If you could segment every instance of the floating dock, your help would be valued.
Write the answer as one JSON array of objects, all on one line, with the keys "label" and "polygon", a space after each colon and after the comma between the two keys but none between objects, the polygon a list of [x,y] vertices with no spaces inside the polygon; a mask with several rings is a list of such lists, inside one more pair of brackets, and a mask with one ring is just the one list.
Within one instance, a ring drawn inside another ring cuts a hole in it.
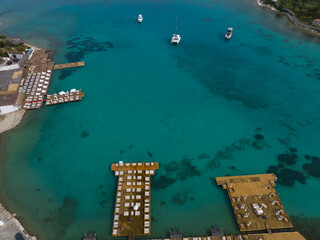
[{"label": "floating dock", "polygon": [[231,177],[217,177],[216,179],[217,185],[222,185],[223,189],[227,190],[234,213],[239,227],[240,231],[252,231],[278,229],[292,228],[293,226],[274,188],[276,180],[276,176],[273,174],[264,174],[260,175],[235,176]]},{"label": "floating dock", "polygon": [[152,240],[306,240],[300,233],[296,232],[282,232],[280,233],[274,233],[254,234],[248,234],[232,235],[218,236],[220,237],[215,236],[199,237],[192,237],[174,238],[154,239],[149,239]]},{"label": "floating dock", "polygon": [[59,94],[47,95],[46,104],[47,105],[52,105],[64,103],[78,101],[80,101],[85,95],[81,90],[71,89],[70,92],[64,92],[64,91],[57,93]]},{"label": "floating dock", "polygon": [[68,68],[81,67],[85,65],[85,63],[83,62],[74,62],[74,63],[58,64],[54,65],[53,69],[56,70],[64,69]]},{"label": "floating dock", "polygon": [[124,163],[120,161],[120,162],[111,166],[111,170],[115,172],[115,176],[118,176],[118,182],[113,221],[112,236],[129,236],[129,239],[134,239],[135,235],[145,236],[151,234],[151,201],[150,196],[151,190],[150,177],[155,174],[155,170],[159,168],[159,164],[157,162],[137,163]]}]

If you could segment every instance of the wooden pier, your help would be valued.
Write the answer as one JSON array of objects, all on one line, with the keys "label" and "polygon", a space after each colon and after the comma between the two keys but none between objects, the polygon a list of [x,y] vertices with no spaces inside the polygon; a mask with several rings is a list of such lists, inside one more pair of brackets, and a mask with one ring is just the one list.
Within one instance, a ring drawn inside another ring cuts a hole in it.
[{"label": "wooden pier", "polygon": [[49,95],[47,95],[46,104],[47,105],[52,105],[71,102],[78,101],[79,101],[86,95],[80,90],[72,89],[72,90],[65,92],[63,91],[57,94]]},{"label": "wooden pier", "polygon": [[159,164],[157,162],[137,163],[124,163],[120,161],[120,162],[111,166],[111,170],[115,172],[115,176],[118,176],[118,182],[113,221],[112,236],[129,236],[129,240],[134,239],[135,235],[145,236],[151,234],[151,201],[150,197],[151,193],[150,177],[155,174],[155,170],[159,168]]},{"label": "wooden pier", "polygon": [[148,239],[151,240],[306,240],[300,233],[296,232],[283,232],[279,233],[274,233],[254,234],[244,234],[232,235],[218,236],[220,237],[215,236],[195,237],[172,238],[152,239]]},{"label": "wooden pier", "polygon": [[264,174],[260,175],[235,176],[231,177],[217,177],[216,179],[217,185],[222,185],[223,189],[227,190],[235,216],[239,227],[240,231],[252,231],[277,229],[292,228],[293,226],[274,188],[276,180],[276,176],[273,174]]},{"label": "wooden pier", "polygon": [[81,67],[85,65],[85,63],[83,61],[81,62],[68,63],[64,64],[58,64],[54,65],[54,68],[52,69],[57,70],[64,69],[68,68]]}]

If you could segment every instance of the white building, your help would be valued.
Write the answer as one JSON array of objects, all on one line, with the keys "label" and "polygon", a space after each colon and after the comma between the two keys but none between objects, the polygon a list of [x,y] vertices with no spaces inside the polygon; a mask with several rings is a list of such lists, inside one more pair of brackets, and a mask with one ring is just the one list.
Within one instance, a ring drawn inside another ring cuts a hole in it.
[{"label": "white building", "polygon": [[12,59],[16,58],[20,60],[21,60],[25,53],[17,52],[18,51],[14,51],[12,52],[8,52],[8,56]]}]

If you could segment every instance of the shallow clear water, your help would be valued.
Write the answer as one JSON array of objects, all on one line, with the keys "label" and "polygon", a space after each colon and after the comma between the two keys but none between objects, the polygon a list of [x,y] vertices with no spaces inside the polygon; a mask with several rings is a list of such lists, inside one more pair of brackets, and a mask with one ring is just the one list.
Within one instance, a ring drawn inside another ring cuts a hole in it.
[{"label": "shallow clear water", "polygon": [[[320,209],[313,209],[314,199],[320,198],[319,179],[302,165],[311,163],[303,155],[320,156],[318,144],[319,134],[320,45],[318,40],[292,29],[285,19],[254,5],[253,1],[107,1],[32,1],[26,6],[17,1],[0,1],[3,7],[0,11],[0,30],[9,36],[17,35],[36,45],[55,49],[55,62],[85,61],[86,66],[75,70],[54,71],[49,93],[80,87],[86,95],[82,102],[48,107],[28,113],[19,127],[2,136],[2,153],[4,170],[1,175],[1,197],[8,207],[18,214],[27,228],[38,233],[41,239],[79,239],[83,232],[95,229],[100,237],[110,238],[116,180],[110,169],[111,163],[119,161],[159,161],[160,167],[152,182],[152,236],[164,236],[172,226],[181,229],[185,235],[205,235],[211,225],[217,225],[229,232],[238,231],[226,194],[213,182],[216,176],[265,173],[271,165],[278,166],[278,154],[293,155],[291,147],[297,150],[296,164],[276,168],[280,180],[277,189],[288,214],[320,217]],[[178,15],[179,31],[182,37],[181,45],[174,47],[168,42],[175,29],[175,16]],[[234,36],[231,41],[225,41],[223,36],[228,26],[234,26]],[[139,25],[135,19],[141,12],[145,21]],[[282,169],[290,169],[296,172],[281,174]],[[262,141],[255,138],[256,134],[264,135]]]}]

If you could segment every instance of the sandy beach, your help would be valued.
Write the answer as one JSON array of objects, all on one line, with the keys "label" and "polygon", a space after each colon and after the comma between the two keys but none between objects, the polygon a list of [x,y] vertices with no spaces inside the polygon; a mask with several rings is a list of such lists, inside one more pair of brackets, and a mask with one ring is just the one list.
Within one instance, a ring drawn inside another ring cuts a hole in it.
[{"label": "sandy beach", "polygon": [[9,113],[3,116],[1,116],[0,121],[0,134],[13,128],[17,126],[22,120],[24,114],[26,110],[22,109],[11,113]]}]

